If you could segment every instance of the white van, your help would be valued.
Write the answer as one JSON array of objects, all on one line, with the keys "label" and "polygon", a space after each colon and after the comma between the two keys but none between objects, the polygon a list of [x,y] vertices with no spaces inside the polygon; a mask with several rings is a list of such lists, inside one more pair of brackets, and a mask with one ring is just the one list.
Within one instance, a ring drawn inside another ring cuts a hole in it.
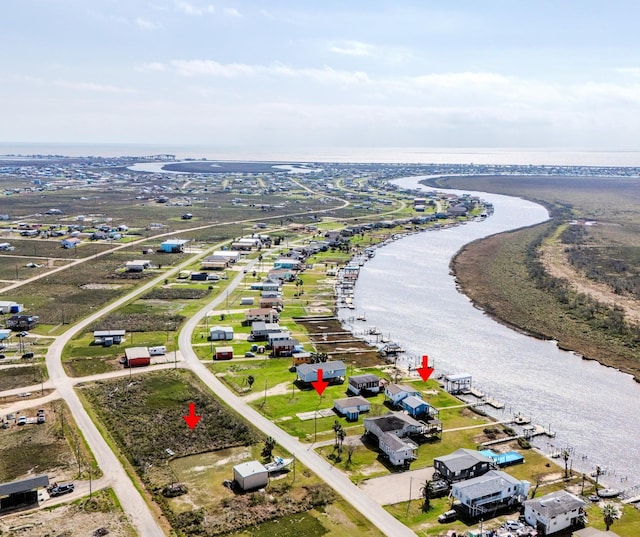
[{"label": "white van", "polygon": [[154,347],[149,347],[148,350],[150,356],[154,356],[163,355],[166,353],[166,347],[164,346],[156,346]]}]

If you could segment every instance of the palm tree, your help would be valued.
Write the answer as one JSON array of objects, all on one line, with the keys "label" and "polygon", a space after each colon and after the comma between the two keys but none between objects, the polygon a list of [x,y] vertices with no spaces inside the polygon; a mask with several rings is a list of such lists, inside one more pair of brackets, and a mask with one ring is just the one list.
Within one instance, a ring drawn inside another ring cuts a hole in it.
[{"label": "palm tree", "polygon": [[333,425],[332,428],[334,430],[335,436],[335,447],[337,448],[339,444],[339,435],[341,430],[342,432],[342,426],[338,420],[335,420]]},{"label": "palm tree", "polygon": [[276,442],[274,438],[270,436],[266,438],[264,446],[261,453],[264,459],[267,460],[271,459],[272,456],[272,452],[276,445]]},{"label": "palm tree", "polygon": [[248,375],[246,379],[250,389],[255,381],[255,377],[252,375]]},{"label": "palm tree", "polygon": [[563,449],[561,453],[561,457],[564,461],[565,469],[565,479],[568,479],[569,475],[568,465],[568,461],[570,457],[570,451],[567,449]]},{"label": "palm tree", "polygon": [[603,516],[603,520],[606,526],[606,531],[608,531],[612,524],[622,516],[617,506],[611,503],[608,503],[603,506],[602,510]]},{"label": "palm tree", "polygon": [[422,487],[421,487],[420,491],[422,495],[423,501],[423,505],[422,507],[423,511],[428,511],[430,508],[430,502],[432,495],[432,479],[427,479]]}]

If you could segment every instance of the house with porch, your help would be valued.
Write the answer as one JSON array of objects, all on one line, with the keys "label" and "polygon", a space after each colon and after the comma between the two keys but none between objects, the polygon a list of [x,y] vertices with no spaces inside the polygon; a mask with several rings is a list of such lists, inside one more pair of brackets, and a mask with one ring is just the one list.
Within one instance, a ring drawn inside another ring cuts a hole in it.
[{"label": "house with porch", "polygon": [[385,394],[386,398],[395,406],[400,406],[402,400],[409,396],[420,396],[420,392],[414,388],[405,384],[401,384],[389,383],[385,388]]},{"label": "house with porch", "polygon": [[251,331],[247,339],[249,341],[268,341],[269,334],[278,333],[282,332],[285,329],[279,325],[279,323],[275,322],[253,321],[251,324]]},{"label": "house with porch", "polygon": [[434,458],[434,468],[442,477],[450,483],[461,481],[476,477],[484,474],[497,467],[493,459],[475,450],[461,448],[449,454]]},{"label": "house with porch", "polygon": [[530,485],[528,481],[521,481],[500,470],[491,470],[483,475],[452,484],[451,496],[459,502],[462,509],[472,518],[487,517],[488,514],[502,508],[513,507],[526,500]]},{"label": "house with porch", "polygon": [[391,464],[395,466],[406,465],[416,458],[416,454],[418,447],[416,443],[412,441],[410,437],[424,434],[426,425],[401,412],[390,412],[385,415],[364,419],[365,434],[377,437],[379,449],[388,457]]},{"label": "house with porch", "polygon": [[256,321],[262,321],[266,323],[274,323],[278,322],[280,316],[279,312],[272,308],[254,308],[246,310],[245,315],[245,320],[242,322],[243,326],[252,326],[252,323]]},{"label": "house with porch", "polygon": [[374,374],[363,374],[359,375],[353,375],[348,378],[348,392],[358,395],[363,394],[377,394],[380,390],[380,378]]},{"label": "house with porch", "polygon": [[524,516],[527,523],[537,529],[541,535],[549,535],[570,528],[579,528],[584,526],[585,514],[584,508],[586,504],[582,499],[564,490],[559,490],[540,497],[524,501]]},{"label": "house with porch", "polygon": [[411,416],[417,419],[429,416],[430,405],[419,396],[414,395],[410,395],[401,400],[401,406],[405,412],[406,412]]},{"label": "house with porch", "polygon": [[300,345],[299,341],[293,338],[287,337],[289,338],[283,339],[274,340],[270,343],[272,350],[272,357],[291,357],[296,348],[296,347]]},{"label": "house with porch", "polygon": [[36,327],[39,321],[39,316],[18,315],[14,315],[5,321],[6,328],[11,329],[15,331],[19,331],[30,330]]}]

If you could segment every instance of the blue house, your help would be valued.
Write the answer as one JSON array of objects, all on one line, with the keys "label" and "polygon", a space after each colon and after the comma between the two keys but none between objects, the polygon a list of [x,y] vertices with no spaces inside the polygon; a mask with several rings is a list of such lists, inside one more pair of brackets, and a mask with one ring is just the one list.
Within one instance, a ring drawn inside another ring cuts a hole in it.
[{"label": "blue house", "polygon": [[423,400],[418,396],[414,395],[410,395],[401,400],[401,405],[404,410],[410,415],[415,418],[419,418],[425,415],[428,415],[430,407],[428,403]]},{"label": "blue house", "polygon": [[161,243],[161,251],[168,253],[178,253],[184,251],[184,245],[190,241],[182,239],[169,239]]}]

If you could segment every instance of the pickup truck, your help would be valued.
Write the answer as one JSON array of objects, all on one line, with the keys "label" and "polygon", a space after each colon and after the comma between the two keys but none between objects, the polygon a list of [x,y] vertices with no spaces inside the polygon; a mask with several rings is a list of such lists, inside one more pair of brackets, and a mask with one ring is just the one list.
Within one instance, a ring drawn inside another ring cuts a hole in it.
[{"label": "pickup truck", "polygon": [[68,484],[63,484],[54,486],[49,492],[49,495],[52,497],[60,496],[74,491],[74,486],[73,482]]}]

